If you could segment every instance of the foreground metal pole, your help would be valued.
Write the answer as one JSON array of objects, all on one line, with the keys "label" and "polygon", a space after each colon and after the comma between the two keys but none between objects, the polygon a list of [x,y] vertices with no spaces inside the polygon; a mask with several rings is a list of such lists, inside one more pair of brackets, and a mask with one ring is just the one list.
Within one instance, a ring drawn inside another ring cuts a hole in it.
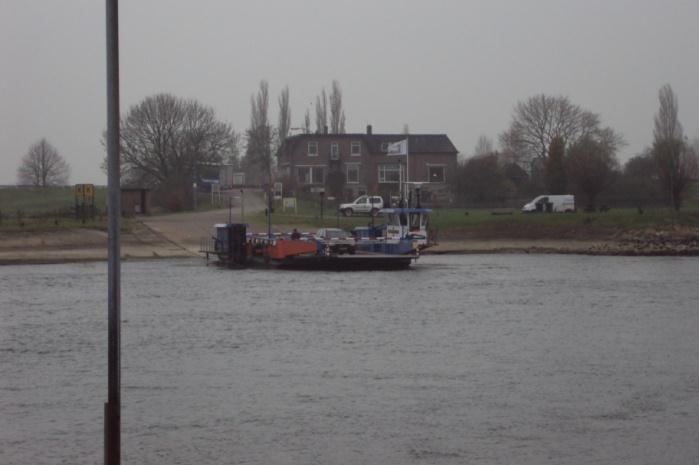
[{"label": "foreground metal pole", "polygon": [[108,204],[108,399],[105,405],[104,448],[106,465],[120,465],[121,404],[120,399],[120,318],[121,296],[120,280],[121,276],[120,261],[120,215],[121,211],[120,200],[119,121],[120,116],[119,101],[118,0],[106,0],[107,87],[107,110]]}]

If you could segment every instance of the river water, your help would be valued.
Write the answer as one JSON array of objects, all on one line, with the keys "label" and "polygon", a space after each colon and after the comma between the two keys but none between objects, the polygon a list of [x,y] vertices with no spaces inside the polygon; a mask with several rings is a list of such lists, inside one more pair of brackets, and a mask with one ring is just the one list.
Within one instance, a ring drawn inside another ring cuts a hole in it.
[{"label": "river water", "polygon": [[[633,258],[539,255],[424,256],[413,270],[397,272],[337,273],[222,270],[195,260],[125,262],[123,266],[123,464],[699,464],[699,261],[695,258]],[[0,267],[0,464],[97,464],[102,462],[102,415],[106,392],[106,263]]]}]

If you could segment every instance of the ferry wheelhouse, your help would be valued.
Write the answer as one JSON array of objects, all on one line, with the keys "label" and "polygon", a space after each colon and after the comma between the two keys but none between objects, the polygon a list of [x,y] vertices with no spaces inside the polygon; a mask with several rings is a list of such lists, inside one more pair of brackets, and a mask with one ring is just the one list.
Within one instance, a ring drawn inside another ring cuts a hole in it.
[{"label": "ferry wheelhouse", "polygon": [[357,240],[357,249],[361,250],[391,254],[412,254],[419,255],[420,251],[432,245],[432,240],[429,236],[429,227],[428,220],[431,209],[425,208],[386,208],[379,211],[386,219],[384,224],[373,226],[354,228],[353,233]]}]

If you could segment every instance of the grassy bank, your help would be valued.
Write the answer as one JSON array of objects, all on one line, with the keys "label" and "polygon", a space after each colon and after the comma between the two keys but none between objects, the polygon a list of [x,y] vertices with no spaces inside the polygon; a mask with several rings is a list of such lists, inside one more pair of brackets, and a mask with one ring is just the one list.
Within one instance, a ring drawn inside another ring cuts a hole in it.
[{"label": "grassy bank", "polygon": [[458,210],[450,209],[434,211],[431,217],[431,225],[438,230],[443,238],[452,235],[480,237],[555,238],[581,239],[611,237],[619,233],[649,229],[666,230],[677,228],[699,228],[699,212],[695,210],[684,210],[677,212],[668,208],[658,209],[644,210],[642,214],[636,209],[612,209],[606,212],[585,213],[525,214],[515,211],[510,214],[495,214],[490,210]]},{"label": "grassy bank", "polygon": [[42,188],[34,187],[8,187],[0,188],[0,232],[44,232],[79,228],[100,229],[106,229],[106,222],[103,216],[105,202],[106,188],[96,186],[94,203],[96,211],[95,219],[89,219],[84,223],[74,217],[75,198],[72,186]]},{"label": "grassy bank", "polygon": [[[472,209],[435,209],[430,218],[430,227],[437,229],[440,239],[469,237],[478,238],[521,238],[578,239],[609,238],[621,233],[646,230],[670,230],[680,228],[699,228],[699,209],[693,205],[678,212],[668,208],[645,209],[641,214],[636,208],[612,209],[605,212],[586,213],[526,214],[512,210]],[[300,203],[297,214],[291,211],[283,212],[280,205],[275,206],[275,211],[272,216],[273,223],[308,230],[312,230],[322,227],[339,227],[348,231],[356,226],[364,226],[372,222],[369,216],[355,216],[347,218],[337,214],[333,205],[327,206],[321,219],[319,203],[313,203]],[[266,220],[263,213],[250,218],[254,222],[263,224]],[[374,220],[379,224],[383,222],[383,218],[378,217]]]},{"label": "grassy bank", "polygon": [[[5,214],[15,213],[19,210],[27,214],[46,213],[74,206],[74,193],[72,186],[60,186],[43,188],[33,187],[8,187],[0,188],[0,210]],[[100,209],[103,209],[106,201],[106,188],[101,186],[95,186],[95,206]]]}]

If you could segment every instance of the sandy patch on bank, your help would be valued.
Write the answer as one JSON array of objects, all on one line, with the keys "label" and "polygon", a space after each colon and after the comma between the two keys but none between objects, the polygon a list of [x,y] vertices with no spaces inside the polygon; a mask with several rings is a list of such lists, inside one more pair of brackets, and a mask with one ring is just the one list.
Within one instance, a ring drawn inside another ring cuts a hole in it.
[{"label": "sandy patch on bank", "polygon": [[[229,217],[229,209],[181,213],[140,218],[131,224],[131,230],[121,234],[121,254],[123,259],[136,258],[174,258],[199,256],[200,239],[212,236],[214,224],[227,222]],[[0,264],[48,263],[103,260],[107,260],[107,232],[88,229],[76,229],[45,232],[0,233]],[[255,214],[265,209],[260,191],[248,190],[245,195],[245,214]],[[233,215],[235,221],[239,220],[240,204],[234,204]],[[265,231],[265,225],[251,225],[251,231]]]}]

